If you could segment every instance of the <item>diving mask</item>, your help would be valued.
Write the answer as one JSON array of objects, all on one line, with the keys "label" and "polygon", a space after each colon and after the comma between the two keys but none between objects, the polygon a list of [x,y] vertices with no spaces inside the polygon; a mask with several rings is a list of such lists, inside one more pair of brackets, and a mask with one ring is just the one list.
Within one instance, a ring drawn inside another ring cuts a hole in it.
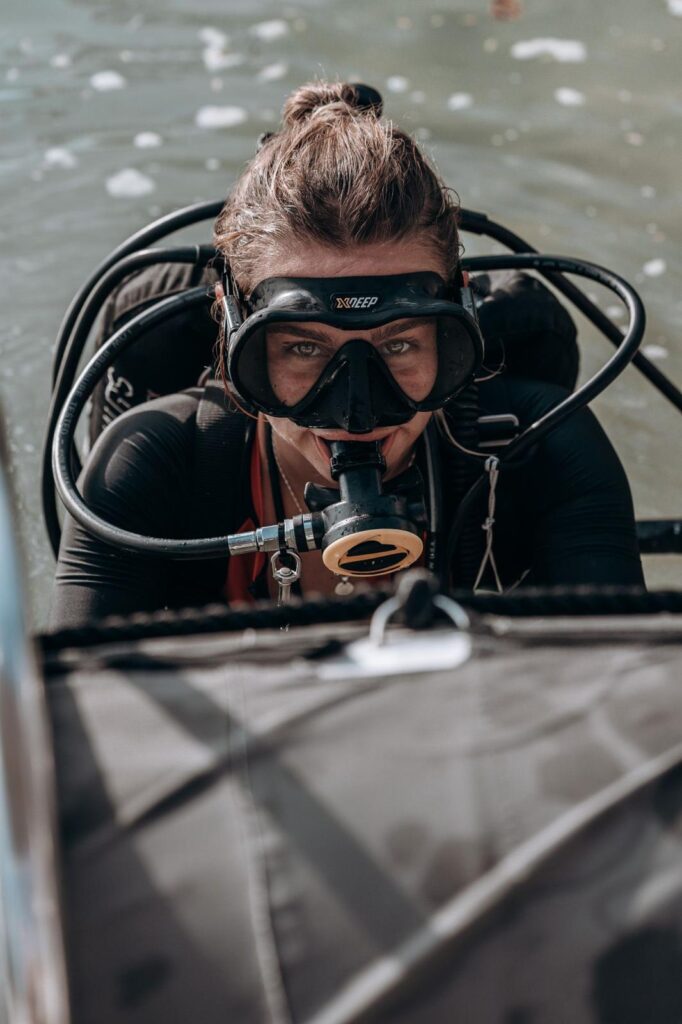
[{"label": "diving mask", "polygon": [[483,360],[483,341],[474,316],[448,296],[448,285],[434,271],[399,275],[338,278],[269,278],[261,282],[243,304],[248,314],[244,321],[228,276],[224,278],[227,344],[226,369],[232,386],[242,404],[272,416],[288,418],[305,427],[344,430],[355,434],[370,433],[374,428],[404,424],[419,411],[441,408],[469,382]]}]

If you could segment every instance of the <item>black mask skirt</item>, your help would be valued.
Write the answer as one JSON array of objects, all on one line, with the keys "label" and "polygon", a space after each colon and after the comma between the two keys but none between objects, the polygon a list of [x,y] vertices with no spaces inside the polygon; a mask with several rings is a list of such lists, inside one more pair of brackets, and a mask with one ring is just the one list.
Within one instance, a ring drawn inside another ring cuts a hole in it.
[{"label": "black mask skirt", "polygon": [[[270,278],[261,282],[243,304],[247,315],[243,321],[235,314],[236,304],[229,292],[227,373],[237,398],[251,410],[289,419],[305,427],[339,429],[358,434],[407,422],[418,412],[441,408],[471,380],[483,361],[483,341],[476,321],[460,304],[449,298],[449,288],[439,275],[430,271],[401,275],[336,278]],[[340,343],[337,332],[324,331],[327,326],[345,332]],[[372,332],[369,337],[354,337],[355,331]]]}]

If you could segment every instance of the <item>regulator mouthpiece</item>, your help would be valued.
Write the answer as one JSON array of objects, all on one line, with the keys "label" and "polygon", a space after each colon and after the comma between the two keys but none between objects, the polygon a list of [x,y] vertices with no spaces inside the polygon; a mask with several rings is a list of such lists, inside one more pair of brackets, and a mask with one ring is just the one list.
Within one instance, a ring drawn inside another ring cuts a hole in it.
[{"label": "regulator mouthpiece", "polygon": [[[394,493],[383,493],[382,477],[386,467],[379,442],[357,442],[333,441],[330,445],[332,453],[330,464],[332,478],[339,481],[340,500],[328,505],[322,512],[326,528],[321,545],[323,563],[330,571],[341,576],[365,577],[385,575],[407,568],[419,559],[423,551],[422,534],[425,528],[426,518],[422,487],[408,485],[421,482],[417,471],[405,485]],[[310,508],[319,503],[319,494],[330,495],[308,484],[305,497]]]}]

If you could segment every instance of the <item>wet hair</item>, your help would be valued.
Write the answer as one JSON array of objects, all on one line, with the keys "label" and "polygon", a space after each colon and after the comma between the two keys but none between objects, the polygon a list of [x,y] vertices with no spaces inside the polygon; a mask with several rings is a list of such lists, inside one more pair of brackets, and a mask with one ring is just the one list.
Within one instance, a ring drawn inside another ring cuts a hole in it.
[{"label": "wet hair", "polygon": [[362,90],[351,84],[321,82],[304,85],[291,94],[283,107],[281,131],[268,136],[237,182],[215,224],[214,244],[228,260],[234,279],[246,295],[260,282],[259,265],[281,246],[286,249],[293,239],[342,248],[414,238],[431,245],[449,280],[454,280],[460,254],[457,224],[458,205],[413,139],[381,116],[378,107],[368,104]]}]

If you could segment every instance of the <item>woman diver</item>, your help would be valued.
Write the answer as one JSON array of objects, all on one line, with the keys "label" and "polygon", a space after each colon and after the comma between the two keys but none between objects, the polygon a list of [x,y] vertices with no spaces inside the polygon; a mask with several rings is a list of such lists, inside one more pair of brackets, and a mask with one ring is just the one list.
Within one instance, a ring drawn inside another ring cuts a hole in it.
[{"label": "woman diver", "polygon": [[[413,140],[382,118],[371,90],[349,85],[320,83],[299,88],[284,104],[282,130],[264,138],[216,221],[214,241],[227,267],[215,295],[224,320],[218,359],[228,401],[213,400],[211,431],[199,427],[207,404],[199,387],[153,400],[118,417],[97,440],[81,480],[82,494],[97,513],[126,530],[157,537],[213,536],[296,517],[338,499],[339,461],[350,444],[380,472],[387,492],[406,495],[423,485],[420,470],[435,451],[440,487],[432,494],[445,535],[463,494],[461,481],[492,467],[458,426],[458,415],[477,391],[476,414],[532,424],[567,393],[553,383],[483,370],[482,342],[459,263],[458,207]],[[583,407],[490,483],[491,506],[478,508],[457,552],[440,547],[440,576],[455,587],[572,584],[643,585],[630,490],[619,460],[592,413]],[[264,554],[182,562],[117,552],[67,517],[60,550],[52,615],[53,628],[77,626],[105,615],[278,595]],[[355,587],[353,574],[312,550],[302,557],[299,593],[348,593]],[[369,583],[384,580],[365,571]]]}]

